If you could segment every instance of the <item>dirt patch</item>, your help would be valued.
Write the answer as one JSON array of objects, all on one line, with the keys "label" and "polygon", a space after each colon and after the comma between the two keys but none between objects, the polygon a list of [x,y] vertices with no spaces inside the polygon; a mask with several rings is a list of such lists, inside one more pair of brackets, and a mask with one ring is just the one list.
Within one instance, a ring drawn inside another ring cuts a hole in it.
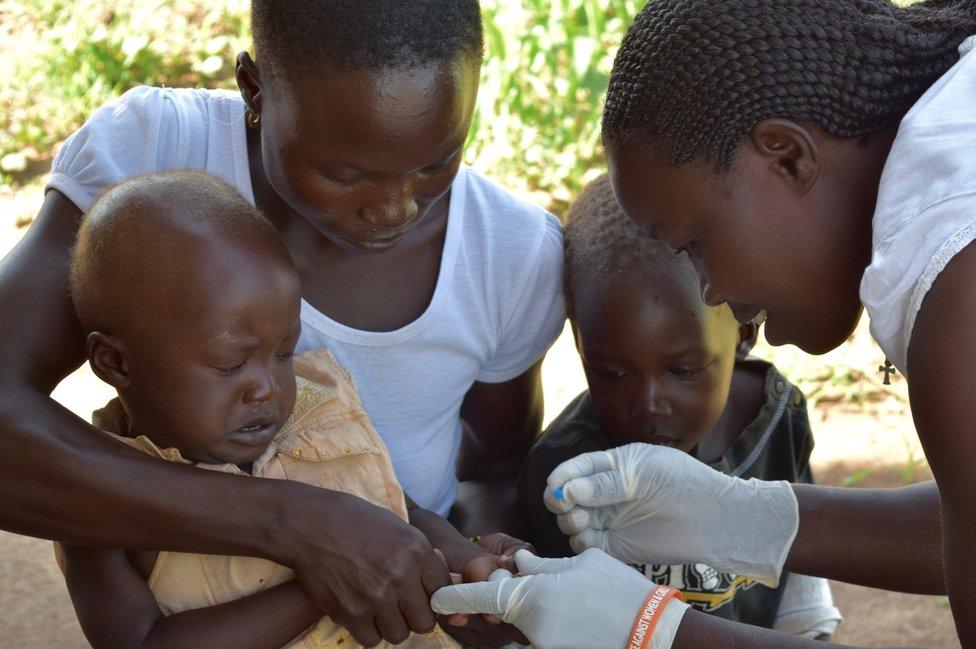
[{"label": "dirt patch", "polygon": [[934,649],[957,649],[961,647],[953,625],[948,603],[942,598],[920,596],[889,592],[841,583],[831,582],[835,600],[845,619],[835,636],[834,641],[846,644],[877,647],[906,646],[928,647]]},{"label": "dirt patch", "polygon": [[0,532],[0,626],[0,646],[28,649],[81,649],[88,646],[75,617],[61,574],[55,564],[51,542]]}]

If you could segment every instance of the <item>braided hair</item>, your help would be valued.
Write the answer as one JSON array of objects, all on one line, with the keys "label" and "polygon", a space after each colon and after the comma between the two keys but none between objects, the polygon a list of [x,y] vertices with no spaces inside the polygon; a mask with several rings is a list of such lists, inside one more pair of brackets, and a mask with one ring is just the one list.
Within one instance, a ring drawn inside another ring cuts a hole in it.
[{"label": "braided hair", "polygon": [[963,39],[976,31],[976,0],[932,0],[901,8],[886,0],[651,0],[632,24],[613,65],[603,122],[604,139],[609,142],[633,139],[662,146],[674,165],[707,155],[721,168],[729,169],[737,145],[761,120],[775,118],[811,121],[835,137],[860,138],[897,124],[928,87],[959,59],[957,48]]}]

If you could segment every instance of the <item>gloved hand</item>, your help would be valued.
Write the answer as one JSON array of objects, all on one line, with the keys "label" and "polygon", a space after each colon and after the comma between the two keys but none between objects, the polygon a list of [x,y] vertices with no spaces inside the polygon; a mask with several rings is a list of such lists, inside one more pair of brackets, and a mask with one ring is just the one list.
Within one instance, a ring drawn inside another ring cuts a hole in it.
[{"label": "gloved hand", "polygon": [[722,571],[748,576],[775,588],[799,526],[798,503],[789,483],[739,479],[727,476],[674,448],[645,444],[632,444],[623,447],[581,455],[558,466],[549,476],[544,498],[548,508],[557,514],[561,530],[570,536],[571,547],[578,553],[587,548],[599,548],[621,560],[632,563],[669,564],[703,563]]},{"label": "gloved hand", "polygon": [[[599,550],[589,550],[578,556],[565,559],[541,559],[525,550],[519,550],[515,557],[520,576],[493,577],[491,581],[443,587],[434,593],[430,606],[439,614],[474,613],[493,614],[520,629],[537,649],[625,649],[631,636],[631,631],[648,595],[657,587],[636,570],[615,560]],[[676,599],[669,599],[660,613],[649,644],[649,649],[670,649],[682,617],[689,606]]]}]

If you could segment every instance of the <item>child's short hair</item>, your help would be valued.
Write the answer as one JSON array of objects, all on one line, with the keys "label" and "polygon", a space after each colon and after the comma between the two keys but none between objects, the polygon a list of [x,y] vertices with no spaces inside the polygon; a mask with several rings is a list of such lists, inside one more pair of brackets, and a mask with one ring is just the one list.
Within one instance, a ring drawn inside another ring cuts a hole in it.
[{"label": "child's short hair", "polygon": [[569,210],[565,229],[564,288],[569,318],[575,319],[575,301],[583,286],[598,290],[605,288],[627,276],[638,275],[643,278],[662,271],[672,280],[680,275],[685,280],[694,281],[694,273],[679,267],[683,257],[664,244],[649,237],[639,230],[624,213],[616,200],[608,175],[603,174],[586,186]]},{"label": "child's short hair", "polygon": [[[120,318],[126,318],[133,301],[147,300],[150,284],[135,293],[127,285],[135,275],[155,286],[165,286],[169,278],[153,272],[162,255],[180,255],[184,250],[165,250],[158,244],[162,232],[178,232],[184,242],[200,242],[212,248],[217,245],[239,246],[262,251],[293,269],[292,261],[279,235],[271,223],[233,188],[214,176],[202,172],[182,170],[136,176],[125,180],[104,192],[86,214],[80,226],[70,260],[69,290],[76,312],[85,332],[117,330]],[[195,268],[187,272],[206,272],[206,268]]]},{"label": "child's short hair", "polygon": [[483,34],[479,1],[473,0],[252,0],[251,11],[254,42],[258,63],[290,77],[314,76],[335,68],[376,70],[392,66],[421,64],[451,59],[462,53],[481,57],[483,53]]}]

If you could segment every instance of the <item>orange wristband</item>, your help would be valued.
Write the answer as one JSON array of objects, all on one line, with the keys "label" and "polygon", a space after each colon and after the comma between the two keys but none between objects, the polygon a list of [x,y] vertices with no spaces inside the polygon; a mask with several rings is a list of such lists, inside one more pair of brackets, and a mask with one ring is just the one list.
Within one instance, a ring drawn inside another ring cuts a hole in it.
[{"label": "orange wristband", "polygon": [[644,602],[635,621],[627,644],[625,649],[647,649],[656,626],[664,610],[673,597],[683,601],[683,596],[679,590],[665,585],[656,585]]}]

